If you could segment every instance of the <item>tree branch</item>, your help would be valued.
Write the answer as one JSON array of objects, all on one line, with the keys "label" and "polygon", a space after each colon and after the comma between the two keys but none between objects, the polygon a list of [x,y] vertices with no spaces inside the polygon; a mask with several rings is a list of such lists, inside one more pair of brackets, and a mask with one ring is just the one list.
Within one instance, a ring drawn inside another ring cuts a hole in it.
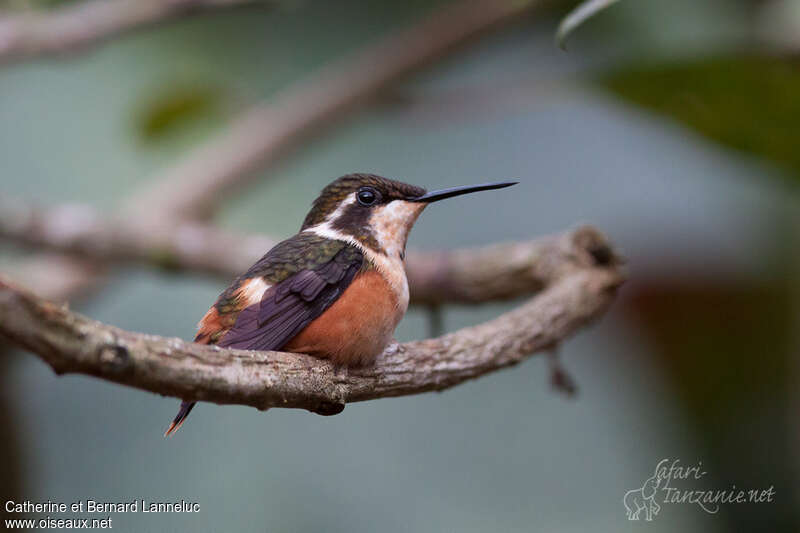
[{"label": "tree branch", "polygon": [[396,345],[380,356],[374,366],[356,369],[338,369],[326,361],[299,354],[232,350],[124,331],[92,320],[41,299],[0,278],[0,333],[15,343],[39,355],[58,373],[82,373],[141,389],[189,400],[248,405],[262,409],[275,407],[300,408],[321,414],[337,414],[346,403],[446,389],[465,381],[518,363],[536,351],[551,350],[580,327],[601,314],[611,302],[623,278],[613,254],[607,265],[598,265],[595,254],[583,247],[579,239],[572,239],[572,267],[533,299],[493,320],[436,338]]},{"label": "tree branch", "polygon": [[[407,29],[395,33],[354,55],[327,67],[305,81],[286,90],[269,104],[258,105],[244,112],[222,135],[196,150],[152,178],[148,187],[128,200],[120,211],[143,223],[142,210],[147,209],[150,233],[161,233],[162,228],[184,223],[189,220],[207,217],[226,194],[249,179],[253,170],[266,167],[334,118],[362,103],[392,82],[440,57],[462,44],[503,23],[513,21],[545,0],[500,1],[490,0],[465,0],[439,9]],[[81,264],[62,257],[58,260],[67,267],[62,274],[55,273],[45,284],[51,291],[46,293],[36,284],[38,293],[56,300],[66,300],[78,292],[94,286],[96,272],[80,268]],[[33,259],[23,268],[25,273],[43,270],[47,265]],[[249,257],[234,268],[225,267],[227,272],[241,272],[253,262]],[[26,280],[32,287],[38,280]],[[196,231],[190,230],[185,235],[193,235]],[[263,251],[270,246],[259,246]]]},{"label": "tree branch", "polygon": [[441,8],[410,27],[391,33],[386,37],[358,52],[326,66],[310,77],[284,90],[267,103],[252,107],[230,125],[226,131],[167,170],[154,181],[157,185],[136,199],[136,203],[151,206],[159,212],[181,219],[206,215],[219,196],[238,186],[258,168],[274,161],[311,135],[318,135],[323,127],[346,112],[360,106],[389,85],[503,23],[518,19],[521,15],[542,4],[544,0],[464,0]]},{"label": "tree branch", "polygon": [[[227,280],[238,276],[275,244],[275,240],[262,236],[239,235],[194,222],[172,223],[155,229],[124,218],[109,219],[87,206],[62,206],[49,209],[39,208],[17,201],[0,199],[0,236],[26,245],[67,253],[98,266],[114,262],[146,264],[175,271],[187,271],[217,275]],[[574,268],[576,246],[593,254],[596,264],[607,265],[615,259],[605,236],[590,227],[583,227],[562,235],[521,242],[496,244],[483,247],[439,252],[409,252],[407,266],[413,303],[428,305],[447,303],[473,303],[516,298],[537,292]]]},{"label": "tree branch", "polygon": [[183,16],[217,8],[238,6],[255,0],[89,0],[84,2],[48,10],[27,11],[0,16],[0,63],[13,61],[48,54],[60,54],[82,50],[135,29]]}]

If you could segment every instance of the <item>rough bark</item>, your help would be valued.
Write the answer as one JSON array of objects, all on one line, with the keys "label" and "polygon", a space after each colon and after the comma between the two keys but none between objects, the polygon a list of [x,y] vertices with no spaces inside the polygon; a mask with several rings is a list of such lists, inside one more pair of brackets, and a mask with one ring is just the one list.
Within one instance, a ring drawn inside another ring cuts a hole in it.
[{"label": "rough bark", "polygon": [[192,400],[248,405],[263,409],[275,407],[300,408],[322,414],[337,414],[349,402],[441,390],[519,362],[538,351],[550,351],[573,332],[605,311],[624,278],[617,260],[607,242],[601,255],[597,253],[599,235],[594,232],[588,246],[586,230],[559,239],[569,251],[543,253],[539,263],[555,265],[555,275],[542,292],[513,310],[487,322],[436,338],[394,345],[379,357],[374,366],[357,369],[338,369],[327,362],[300,354],[231,350],[120,330],[69,311],[66,307],[46,301],[0,278],[0,333],[14,343],[41,356],[58,373],[82,373],[156,393]]}]

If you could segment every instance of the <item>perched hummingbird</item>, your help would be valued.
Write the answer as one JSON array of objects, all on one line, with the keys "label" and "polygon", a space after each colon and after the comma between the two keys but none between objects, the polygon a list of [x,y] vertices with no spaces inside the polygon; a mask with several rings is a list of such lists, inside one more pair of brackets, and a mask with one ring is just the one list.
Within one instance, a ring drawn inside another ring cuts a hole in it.
[{"label": "perched hummingbird", "polygon": [[[305,219],[299,233],[275,246],[224,291],[199,323],[195,342],[239,349],[289,351],[329,359],[337,365],[356,366],[371,363],[391,342],[395,328],[406,312],[409,300],[409,292],[404,263],[407,236],[416,219],[428,203],[468,193],[511,186],[517,182],[499,182],[427,192],[422,188],[371,174],[358,173],[340,177],[324,188]],[[171,434],[183,424],[196,402],[184,401],[164,436]]]}]

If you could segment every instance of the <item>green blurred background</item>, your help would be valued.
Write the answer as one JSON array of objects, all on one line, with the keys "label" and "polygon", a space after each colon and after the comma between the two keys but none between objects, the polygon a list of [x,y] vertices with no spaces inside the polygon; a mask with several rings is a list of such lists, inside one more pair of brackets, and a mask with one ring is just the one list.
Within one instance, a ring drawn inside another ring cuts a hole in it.
[{"label": "green blurred background", "polygon": [[[567,400],[550,390],[544,357],[442,393],[349,405],[339,416],[325,418],[303,412],[200,405],[184,428],[170,441],[161,437],[178,401],[80,376],[56,377],[44,363],[28,354],[5,355],[0,363],[4,499],[198,501],[200,514],[114,515],[114,528],[123,531],[555,531],[800,531],[800,463],[797,254],[800,146],[800,2],[789,0],[624,0],[579,28],[563,53],[552,42],[559,20],[576,2],[560,2],[512,24],[383,93],[380,99],[309,142],[225,204],[218,221],[223,227],[284,237],[296,232],[312,198],[329,180],[350,171],[369,171],[434,188],[517,176],[516,194],[465,198],[428,209],[410,236],[411,247],[433,249],[529,238],[589,222],[604,230],[629,260],[630,279],[604,320],[564,343],[561,356],[581,388],[576,399]],[[322,66],[418,19],[443,2],[320,2],[303,0],[221,10],[128,35],[76,57],[39,59],[0,68],[0,194],[48,203],[87,203],[111,214],[156,171],[222,129],[237,113]],[[223,280],[131,268],[117,271],[103,290],[74,305],[83,313],[121,328],[191,339],[197,321],[227,283]],[[703,465],[709,474],[691,488],[776,488],[774,503],[726,505],[713,516],[690,504],[665,504],[653,523],[627,521],[621,497],[642,484],[663,457]],[[496,316],[514,304],[446,308],[444,324],[449,331]],[[401,341],[428,336],[427,314],[412,308],[397,332]],[[11,274],[31,252],[2,243],[0,265]]]}]

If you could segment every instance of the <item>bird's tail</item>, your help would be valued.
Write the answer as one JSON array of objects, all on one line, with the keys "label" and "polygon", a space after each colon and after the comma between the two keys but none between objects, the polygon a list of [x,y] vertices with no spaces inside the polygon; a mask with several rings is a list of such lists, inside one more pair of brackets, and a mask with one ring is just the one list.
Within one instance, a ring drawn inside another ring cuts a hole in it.
[{"label": "bird's tail", "polygon": [[166,437],[170,435],[179,429],[186,419],[197,402],[191,402],[183,401],[177,414],[171,423],[164,435]]}]

